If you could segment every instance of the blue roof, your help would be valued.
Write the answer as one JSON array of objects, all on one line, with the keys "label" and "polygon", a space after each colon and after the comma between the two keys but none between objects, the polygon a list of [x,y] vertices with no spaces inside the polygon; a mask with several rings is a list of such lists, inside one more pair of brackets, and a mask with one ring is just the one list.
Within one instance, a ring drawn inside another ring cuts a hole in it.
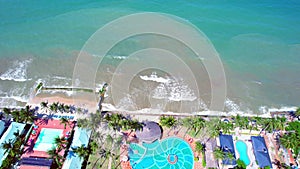
[{"label": "blue roof", "polygon": [[229,152],[233,154],[234,158],[234,160],[230,160],[229,158],[225,157],[222,162],[224,163],[222,164],[229,165],[236,165],[236,159],[235,161],[236,156],[235,155],[235,151],[233,141],[233,139],[231,135],[224,135],[222,134],[219,136],[220,140],[221,148],[223,151],[224,152]]},{"label": "blue roof", "polygon": [[91,131],[89,130],[83,129],[76,127],[75,126],[75,131],[72,143],[65,161],[63,166],[62,169],[70,169],[68,168],[77,169],[81,169],[83,159],[79,157],[76,153],[73,152],[72,148],[76,148],[82,146],[80,145],[84,145],[86,147],[88,146],[89,140],[91,133]]},{"label": "blue roof", "polygon": [[14,133],[18,132],[20,134],[22,133],[25,126],[25,124],[14,122],[12,122],[6,131],[3,135],[0,140],[0,165],[2,165],[3,160],[7,157],[8,153],[7,152],[6,154],[4,149],[2,149],[2,144],[6,142],[7,141],[16,139],[15,138],[15,137]]},{"label": "blue roof", "polygon": [[0,121],[0,136],[1,136],[5,128],[5,122],[1,120]]},{"label": "blue roof", "polygon": [[263,168],[264,167],[268,166],[272,168],[272,164],[269,155],[268,150],[266,146],[264,138],[259,136],[251,136],[252,143],[255,157],[258,163],[259,167]]},{"label": "blue roof", "polygon": [[28,157],[24,157],[26,158],[22,158],[20,162],[21,165],[36,166],[44,166],[51,167],[53,162],[53,159],[40,158]]}]

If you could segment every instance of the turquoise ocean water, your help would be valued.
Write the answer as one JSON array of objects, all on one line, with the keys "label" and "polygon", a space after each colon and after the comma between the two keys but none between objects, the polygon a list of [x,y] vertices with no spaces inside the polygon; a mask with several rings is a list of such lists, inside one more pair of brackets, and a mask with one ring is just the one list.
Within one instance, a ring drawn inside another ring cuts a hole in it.
[{"label": "turquoise ocean water", "polygon": [[73,67],[76,55],[88,38],[100,27],[112,20],[122,16],[138,12],[159,12],[171,14],[185,19],[198,27],[211,41],[220,55],[226,71],[228,87],[228,98],[226,105],[228,110],[241,110],[258,112],[262,106],[270,107],[299,106],[300,95],[300,1],[259,0],[247,1],[227,1],[223,0],[219,1],[175,1],[171,0],[163,1],[113,1],[109,0],[95,1],[28,1],[8,1],[0,0],[0,105],[21,105],[28,100],[29,94],[37,80],[41,80],[49,86],[70,86]]}]

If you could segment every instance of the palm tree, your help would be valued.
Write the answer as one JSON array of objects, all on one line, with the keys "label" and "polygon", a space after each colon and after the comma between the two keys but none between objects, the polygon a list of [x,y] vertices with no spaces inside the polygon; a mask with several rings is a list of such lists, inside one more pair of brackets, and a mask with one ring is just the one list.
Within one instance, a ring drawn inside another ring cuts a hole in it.
[{"label": "palm tree", "polygon": [[221,121],[220,124],[221,130],[222,128],[223,133],[225,133],[229,134],[232,129],[233,131],[233,124],[228,122]]},{"label": "palm tree", "polygon": [[3,110],[4,114],[9,115],[11,114],[11,109],[7,108],[4,108]]},{"label": "palm tree", "polygon": [[274,130],[279,129],[280,124],[280,120],[279,122],[276,118],[272,118],[268,120],[267,120],[265,124],[265,126],[263,130],[265,130],[269,132],[273,132]]},{"label": "palm tree", "polygon": [[235,158],[234,156],[233,153],[230,152],[226,152],[225,155],[229,160],[231,163]]},{"label": "palm tree", "polygon": [[136,131],[139,130],[141,130],[143,127],[144,126],[142,122],[141,124],[138,120],[131,120],[130,127],[132,129]]},{"label": "palm tree", "polygon": [[86,145],[81,145],[81,146],[76,148],[72,148],[74,153],[75,153],[81,158],[85,159],[85,157],[86,157],[90,154],[89,150],[90,149],[84,146]]},{"label": "palm tree", "polygon": [[195,133],[196,136],[199,131],[200,130],[205,126],[205,120],[204,119],[200,117],[195,117],[197,118],[194,118],[192,122],[193,122],[193,124],[192,128],[194,129]]},{"label": "palm tree", "polygon": [[62,166],[63,156],[60,155],[58,150],[54,147],[52,149],[48,150],[47,149],[47,154],[48,154],[50,159],[53,159],[54,163],[54,168],[61,168]]},{"label": "palm tree", "polygon": [[7,140],[9,141],[4,141],[6,142],[2,143],[1,147],[3,147],[1,148],[5,150],[4,154],[5,154],[10,151],[13,147],[13,143],[12,139]]},{"label": "palm tree", "polygon": [[191,128],[194,132],[194,134],[192,135],[196,136],[201,129],[205,127],[206,123],[206,122],[203,118],[199,117],[193,117],[195,118],[189,117],[185,118],[181,120],[182,125],[188,128],[187,131],[188,132]]},{"label": "palm tree", "polygon": [[42,101],[40,104],[41,108],[48,108],[48,102]]},{"label": "palm tree", "polygon": [[175,127],[173,126],[177,125],[177,120],[173,117],[175,116],[166,116],[168,117],[164,116],[161,116],[160,118],[160,122],[159,122],[162,126],[166,126],[168,128]]},{"label": "palm tree", "polygon": [[234,167],[234,169],[246,169],[246,165],[242,160],[238,159],[237,159],[237,166]]},{"label": "palm tree", "polygon": [[221,147],[218,147],[214,149],[213,154],[215,159],[217,160],[221,160],[225,158],[225,153],[219,148]]},{"label": "palm tree", "polygon": [[106,117],[105,115],[104,120],[108,123],[108,127],[112,128],[114,130],[120,130],[118,129],[122,128],[122,120],[126,118],[123,115],[119,114],[110,114],[112,115],[106,114]]},{"label": "palm tree", "polygon": [[246,128],[248,128],[249,121],[248,117],[242,117],[239,115],[238,114],[235,118],[235,127]]},{"label": "palm tree", "polygon": [[55,158],[58,154],[58,153],[55,147],[51,148],[53,149],[47,150],[47,154],[51,157],[49,158],[53,158],[51,159]]},{"label": "palm tree", "polygon": [[286,125],[286,120],[288,120],[284,117],[279,117],[277,118],[278,124],[278,129],[282,131],[284,130]]},{"label": "palm tree", "polygon": [[92,141],[89,146],[89,148],[91,152],[90,154],[91,154],[97,151],[98,147],[98,145],[96,141]]},{"label": "palm tree", "polygon": [[196,142],[196,147],[195,148],[196,152],[201,153],[204,155],[205,149],[205,145],[199,142]]},{"label": "palm tree", "polygon": [[59,102],[53,102],[50,106],[50,110],[55,113],[57,113],[59,105]]},{"label": "palm tree", "polygon": [[32,107],[28,105],[26,107],[21,109],[20,112],[20,116],[21,114],[23,121],[21,122],[30,122],[32,123],[35,119],[34,110],[30,108]]},{"label": "palm tree", "polygon": [[19,123],[23,121],[23,117],[21,115],[20,111],[16,110],[14,110],[11,112],[12,118],[13,116],[14,121],[19,122]]},{"label": "palm tree", "polygon": [[63,117],[61,118],[60,119],[60,124],[63,124],[64,125],[64,129],[66,129],[66,126],[71,124],[69,122],[68,120],[69,119],[67,119]]},{"label": "palm tree", "polygon": [[57,149],[59,152],[64,148],[65,148],[66,141],[64,137],[61,137],[61,138],[58,136],[54,138],[54,143],[57,147]]},{"label": "palm tree", "polygon": [[283,146],[287,149],[294,149],[297,145],[298,144],[296,140],[297,140],[296,134],[294,133],[291,133],[284,135],[281,137],[280,136],[280,141]]},{"label": "palm tree", "polygon": [[191,117],[188,117],[181,119],[179,123],[185,127],[187,128],[187,132],[191,129],[192,125],[192,118]]}]

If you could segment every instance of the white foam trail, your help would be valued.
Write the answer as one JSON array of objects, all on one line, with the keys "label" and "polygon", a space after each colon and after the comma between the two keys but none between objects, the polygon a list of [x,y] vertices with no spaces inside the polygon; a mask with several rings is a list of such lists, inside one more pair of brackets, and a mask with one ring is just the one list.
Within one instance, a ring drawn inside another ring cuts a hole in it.
[{"label": "white foam trail", "polygon": [[262,82],[258,81],[251,81],[254,83],[260,85],[262,85]]},{"label": "white foam trail", "polygon": [[10,100],[11,99],[15,100],[19,102],[22,102],[27,103],[28,101],[28,99],[27,98],[23,96],[24,97],[20,96],[6,96],[4,97],[0,97],[1,100],[6,100],[4,99]]},{"label": "white foam trail", "polygon": [[32,61],[32,59],[28,59],[30,60],[19,61],[15,61],[11,69],[10,67],[6,72],[1,75],[0,74],[0,79],[3,80],[10,80],[20,82],[22,82],[27,81],[32,79],[27,79],[27,70],[28,66]]},{"label": "white foam trail", "polygon": [[127,59],[127,56],[110,56],[114,59],[117,59],[122,60]]},{"label": "white foam trail", "polygon": [[160,83],[167,83],[171,80],[169,79],[167,79],[162,77],[158,77],[156,73],[155,72],[153,73],[149,76],[140,76],[141,79],[147,81],[152,81]]},{"label": "white foam trail", "polygon": [[52,89],[54,90],[43,90],[43,93],[48,93],[52,95],[58,93],[62,93],[68,95],[66,96],[71,96],[75,93],[72,91],[62,90],[58,90]]}]

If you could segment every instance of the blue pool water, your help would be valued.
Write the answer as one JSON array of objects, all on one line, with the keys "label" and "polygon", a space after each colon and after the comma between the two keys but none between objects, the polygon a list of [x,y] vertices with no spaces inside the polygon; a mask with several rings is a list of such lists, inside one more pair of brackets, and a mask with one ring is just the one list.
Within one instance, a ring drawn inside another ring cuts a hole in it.
[{"label": "blue pool water", "polygon": [[240,140],[236,142],[236,148],[240,156],[240,160],[242,160],[247,166],[251,163],[250,162],[247,152],[247,147],[246,143]]},{"label": "blue pool water", "polygon": [[130,163],[133,169],[149,168],[154,169],[189,169],[193,168],[194,162],[194,158],[192,150],[187,142],[179,138],[174,137],[170,137],[161,141],[156,141],[150,144],[143,143],[142,146],[134,143],[130,144],[129,155],[130,159]]},{"label": "blue pool water", "polygon": [[34,147],[34,150],[41,151],[46,151],[50,149],[54,146],[54,138],[61,135],[63,131],[62,129],[51,129],[43,128],[40,133]]}]

